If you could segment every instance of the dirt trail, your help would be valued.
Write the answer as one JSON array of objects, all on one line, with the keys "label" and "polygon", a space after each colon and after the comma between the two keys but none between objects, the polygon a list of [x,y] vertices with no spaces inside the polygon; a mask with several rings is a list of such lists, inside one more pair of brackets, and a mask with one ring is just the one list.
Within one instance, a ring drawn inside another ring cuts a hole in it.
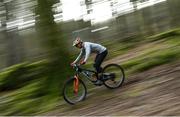
[{"label": "dirt trail", "polygon": [[180,115],[180,62],[175,64],[168,64],[160,66],[142,73],[136,74],[129,77],[121,88],[113,90],[110,90],[103,86],[97,88],[92,91],[90,91],[86,100],[74,106],[69,105],[64,102],[58,105],[56,109],[51,112],[47,113],[43,115],[54,115],[61,116],[59,115],[70,116],[70,115],[77,116],[83,115],[90,116],[96,116],[100,115],[102,116],[117,115],[121,116],[126,115],[124,116],[136,115],[140,116],[149,115],[164,115],[168,116],[173,115]]}]

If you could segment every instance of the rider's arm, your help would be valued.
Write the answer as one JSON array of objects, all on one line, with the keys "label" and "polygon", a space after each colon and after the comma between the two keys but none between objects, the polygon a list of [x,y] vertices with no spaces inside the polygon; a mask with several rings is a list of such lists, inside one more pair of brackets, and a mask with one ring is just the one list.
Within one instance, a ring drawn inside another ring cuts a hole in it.
[{"label": "rider's arm", "polygon": [[90,55],[91,51],[90,45],[88,43],[85,47],[85,57],[84,61],[85,63]]},{"label": "rider's arm", "polygon": [[76,59],[73,63],[77,63],[83,56],[83,49],[81,49],[80,53]]}]

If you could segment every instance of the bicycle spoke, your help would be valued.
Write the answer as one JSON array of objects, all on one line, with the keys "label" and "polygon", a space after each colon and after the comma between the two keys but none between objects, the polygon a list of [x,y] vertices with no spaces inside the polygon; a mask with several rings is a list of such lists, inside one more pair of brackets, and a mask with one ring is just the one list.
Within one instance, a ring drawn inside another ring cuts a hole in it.
[{"label": "bicycle spoke", "polygon": [[116,88],[120,86],[121,86],[122,82],[123,84],[124,78],[124,73],[122,68],[118,65],[114,64],[109,64],[111,65],[107,65],[104,69],[103,73],[107,79],[104,83],[106,87],[107,86],[109,88]]},{"label": "bicycle spoke", "polygon": [[74,85],[74,79],[75,78],[71,79],[66,83],[63,91],[64,97],[64,98],[68,103],[73,104],[74,104],[84,99],[86,95],[86,88],[84,84],[81,80],[80,81],[79,79],[78,90],[73,89],[75,88]]}]

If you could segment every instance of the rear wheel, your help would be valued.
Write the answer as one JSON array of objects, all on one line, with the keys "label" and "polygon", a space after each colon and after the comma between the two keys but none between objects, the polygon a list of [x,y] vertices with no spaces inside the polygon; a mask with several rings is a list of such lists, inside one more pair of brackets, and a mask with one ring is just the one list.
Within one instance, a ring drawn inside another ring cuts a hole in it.
[{"label": "rear wheel", "polygon": [[85,99],[87,92],[86,86],[85,86],[84,82],[80,79],[78,79],[78,83],[76,87],[75,86],[75,85],[77,81],[76,81],[77,79],[73,77],[69,79],[68,79],[65,84],[63,90],[63,94],[64,100],[70,104],[74,104]]},{"label": "rear wheel", "polygon": [[104,85],[108,88],[112,89],[120,87],[123,83],[125,78],[124,70],[123,69],[120,65],[114,64],[110,64],[106,66],[103,68],[103,79],[105,79],[104,81]]}]

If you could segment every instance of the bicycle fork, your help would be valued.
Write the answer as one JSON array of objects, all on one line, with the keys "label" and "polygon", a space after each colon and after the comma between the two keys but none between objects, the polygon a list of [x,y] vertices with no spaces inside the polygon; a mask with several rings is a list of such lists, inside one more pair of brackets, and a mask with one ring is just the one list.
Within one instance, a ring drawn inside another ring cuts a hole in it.
[{"label": "bicycle fork", "polygon": [[74,94],[77,95],[78,94],[79,86],[79,80],[78,75],[75,75],[74,78],[74,88],[73,86],[74,90]]}]

